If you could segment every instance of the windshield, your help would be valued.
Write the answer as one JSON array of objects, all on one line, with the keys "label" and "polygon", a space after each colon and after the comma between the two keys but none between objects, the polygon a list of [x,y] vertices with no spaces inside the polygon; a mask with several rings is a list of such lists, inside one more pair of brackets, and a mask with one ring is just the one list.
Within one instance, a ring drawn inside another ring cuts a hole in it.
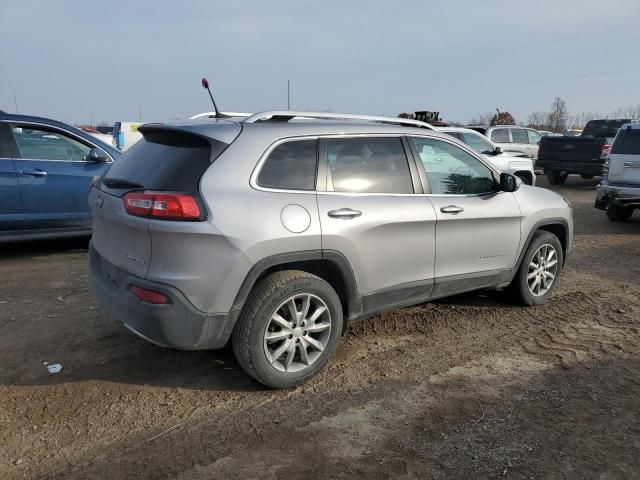
[{"label": "windshield", "polygon": [[595,137],[602,138],[615,137],[618,129],[626,123],[629,123],[629,120],[593,120],[588,122],[583,131],[581,136],[586,137]]}]

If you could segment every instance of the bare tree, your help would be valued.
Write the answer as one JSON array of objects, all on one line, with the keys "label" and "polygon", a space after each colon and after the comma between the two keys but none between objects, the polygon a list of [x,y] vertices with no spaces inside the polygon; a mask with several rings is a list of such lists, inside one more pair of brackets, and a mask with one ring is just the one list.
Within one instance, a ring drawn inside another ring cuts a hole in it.
[{"label": "bare tree", "polygon": [[533,111],[528,117],[527,121],[526,126],[538,130],[548,130],[548,126],[547,122],[548,118],[548,113],[543,111]]},{"label": "bare tree", "polygon": [[609,118],[621,118],[636,119],[640,119],[640,105],[632,105],[625,107],[620,107],[613,111]]},{"label": "bare tree", "polygon": [[494,115],[492,112],[487,112],[479,114],[477,116],[472,118],[469,122],[468,124],[471,125],[489,125]]},{"label": "bare tree", "polygon": [[550,111],[548,115],[548,119],[547,123],[551,131],[558,132],[564,132],[567,128],[568,116],[566,103],[561,97],[557,97],[553,100]]}]

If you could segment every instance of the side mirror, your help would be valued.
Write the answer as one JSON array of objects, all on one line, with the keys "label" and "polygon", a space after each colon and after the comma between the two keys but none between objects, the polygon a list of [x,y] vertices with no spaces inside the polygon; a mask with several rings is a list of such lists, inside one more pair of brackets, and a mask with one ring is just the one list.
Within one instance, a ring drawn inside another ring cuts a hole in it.
[{"label": "side mirror", "polygon": [[92,148],[86,158],[87,161],[97,163],[105,163],[109,161],[109,158],[106,153],[102,150],[98,148]]},{"label": "side mirror", "polygon": [[514,192],[519,188],[519,184],[517,178],[513,175],[506,173],[501,173],[500,178],[500,191],[509,192]]},{"label": "side mirror", "polygon": [[499,155],[503,153],[503,151],[501,147],[500,146],[496,146],[494,150],[493,155]]}]

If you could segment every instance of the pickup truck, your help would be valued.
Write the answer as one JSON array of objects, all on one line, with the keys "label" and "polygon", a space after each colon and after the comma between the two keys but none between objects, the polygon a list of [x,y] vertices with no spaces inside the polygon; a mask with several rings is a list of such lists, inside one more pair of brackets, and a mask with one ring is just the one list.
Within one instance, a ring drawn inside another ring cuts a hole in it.
[{"label": "pickup truck", "polygon": [[605,120],[589,120],[580,136],[543,137],[539,143],[538,158],[535,167],[543,170],[550,184],[559,185],[565,182],[569,174],[579,174],[585,179],[590,179],[596,176],[601,176],[604,160],[609,152],[613,140],[619,128],[626,123],[632,122],[628,119],[619,119]]}]

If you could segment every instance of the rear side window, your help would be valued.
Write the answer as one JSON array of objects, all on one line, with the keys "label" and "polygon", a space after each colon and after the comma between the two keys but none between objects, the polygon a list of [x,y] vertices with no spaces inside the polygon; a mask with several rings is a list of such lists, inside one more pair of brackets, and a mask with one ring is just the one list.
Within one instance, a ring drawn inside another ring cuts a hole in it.
[{"label": "rear side window", "polygon": [[327,139],[327,158],[329,165],[330,177],[335,192],[414,194],[412,181],[407,159],[401,139],[397,137],[352,138]]},{"label": "rear side window", "polygon": [[514,143],[521,144],[528,144],[529,142],[527,131],[523,129],[511,129],[512,142]]},{"label": "rear side window", "polygon": [[491,139],[493,142],[500,143],[510,143],[508,132],[508,130],[504,128],[500,128],[502,129],[497,129],[492,131],[491,134]]},{"label": "rear side window", "polygon": [[288,141],[279,145],[272,150],[261,169],[257,179],[258,186],[269,188],[292,190],[314,190],[315,186],[317,158],[317,140],[307,140]]},{"label": "rear side window", "polygon": [[611,154],[640,155],[640,128],[626,128],[619,131],[612,148]]},{"label": "rear side window", "polygon": [[226,143],[212,139],[208,140],[202,137],[188,133],[163,130],[147,130],[144,134],[144,138],[137,142],[116,161],[109,170],[102,182],[109,187],[120,184],[124,187],[128,186],[153,190],[166,190],[188,192],[194,192],[198,190],[199,179],[214,159],[227,147]]}]

